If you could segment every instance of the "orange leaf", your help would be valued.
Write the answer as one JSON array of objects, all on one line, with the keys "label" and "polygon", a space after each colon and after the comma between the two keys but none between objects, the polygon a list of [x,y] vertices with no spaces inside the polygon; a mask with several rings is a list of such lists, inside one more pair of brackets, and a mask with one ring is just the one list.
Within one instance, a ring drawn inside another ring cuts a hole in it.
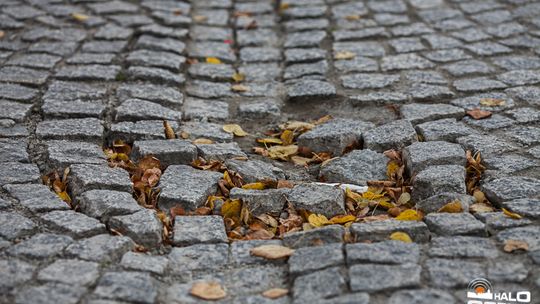
[{"label": "orange leaf", "polygon": [[471,116],[473,119],[478,120],[490,117],[493,114],[489,111],[487,111],[479,109],[475,109],[467,111],[467,115]]}]

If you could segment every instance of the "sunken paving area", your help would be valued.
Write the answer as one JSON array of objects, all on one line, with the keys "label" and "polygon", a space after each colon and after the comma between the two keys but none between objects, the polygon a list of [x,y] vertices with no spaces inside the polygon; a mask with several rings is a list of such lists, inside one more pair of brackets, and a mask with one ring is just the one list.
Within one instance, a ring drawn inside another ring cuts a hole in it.
[{"label": "sunken paving area", "polygon": [[495,291],[532,291],[532,304],[540,299],[540,0],[200,0],[0,0],[0,303],[262,303],[448,304],[465,302],[468,282],[478,277],[490,280]]}]

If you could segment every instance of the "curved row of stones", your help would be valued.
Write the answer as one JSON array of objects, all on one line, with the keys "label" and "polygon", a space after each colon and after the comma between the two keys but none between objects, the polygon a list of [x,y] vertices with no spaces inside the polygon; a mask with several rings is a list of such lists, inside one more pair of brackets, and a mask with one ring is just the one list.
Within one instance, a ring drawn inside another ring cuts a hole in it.
[{"label": "curved row of stones", "polygon": [[[474,277],[487,277],[500,289],[538,289],[540,193],[539,167],[540,73],[540,2],[519,0],[453,1],[431,0],[350,1],[318,0],[286,2],[229,0],[123,2],[119,1],[5,0],[0,5],[0,27],[6,34],[0,41],[0,161],[0,302],[122,303],[197,302],[188,292],[196,280],[215,280],[225,287],[229,296],[222,302],[247,303],[452,303],[464,300],[466,283]],[[309,183],[316,180],[362,184],[367,180],[385,178],[386,158],[381,152],[391,148],[403,150],[408,173],[414,176],[413,201],[428,214],[423,222],[385,221],[352,225],[349,230],[336,225],[287,235],[281,240],[228,242],[220,216],[176,217],[172,248],[161,246],[161,225],[153,211],[140,207],[131,196],[131,183],[126,171],[109,168],[101,148],[117,138],[134,144],[133,159],[152,153],[167,167],[161,180],[159,206],[165,210],[179,203],[188,210],[201,205],[215,190],[220,174],[196,170],[187,165],[198,156],[219,159],[249,182],[270,178],[308,182],[289,190],[231,190],[231,197],[240,198],[256,213],[280,213],[286,198],[296,206],[329,216],[344,212],[342,192],[332,187]],[[238,141],[220,129],[223,122],[236,121],[255,135],[286,119],[313,119],[328,113],[337,117],[298,138],[299,145],[340,155],[349,144],[359,141],[363,146],[319,168],[304,169],[266,160],[249,153],[254,137]],[[465,150],[481,151],[488,170],[481,186],[491,202],[525,216],[515,221],[497,212],[471,215],[435,213],[448,200],[459,199],[466,207],[475,200],[465,193]],[[76,208],[72,210],[38,181],[41,174],[70,166],[69,186]],[[249,249],[270,242],[298,249],[288,261],[269,262],[249,255]],[[218,142],[210,145],[194,145],[186,140],[164,140],[162,120],[168,120],[177,132]],[[501,251],[503,242],[510,239],[527,241],[530,252],[510,255]],[[272,301],[259,295],[264,291],[276,287],[292,289],[289,295]],[[416,241],[412,245],[386,240],[393,231],[405,231]],[[464,116],[466,110],[481,108],[495,113],[488,119],[476,120]],[[237,71],[245,75],[246,92],[232,91],[232,75]],[[481,103],[486,98],[505,100],[499,107],[489,107]],[[351,60],[333,60],[341,52],[354,52]],[[153,249],[151,254],[137,253],[135,243]],[[206,57],[219,58],[224,64],[204,64]],[[351,234],[356,243],[343,245],[344,234]],[[90,16],[81,21],[72,20],[72,12]],[[112,236],[108,230],[120,231],[124,236]],[[249,161],[232,160],[239,156],[249,156]],[[201,61],[187,65],[187,58]]]}]

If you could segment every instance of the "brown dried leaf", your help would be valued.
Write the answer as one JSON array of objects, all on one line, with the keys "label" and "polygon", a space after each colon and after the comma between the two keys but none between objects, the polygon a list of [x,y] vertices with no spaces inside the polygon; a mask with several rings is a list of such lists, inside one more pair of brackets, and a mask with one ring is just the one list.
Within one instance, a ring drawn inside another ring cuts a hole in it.
[{"label": "brown dried leaf", "polygon": [[235,92],[247,92],[251,90],[249,86],[238,84],[236,84],[231,86],[231,90]]},{"label": "brown dried leaf", "polygon": [[176,135],[173,129],[168,121],[163,121],[163,123],[166,139],[175,139],[176,137]]},{"label": "brown dried leaf", "polygon": [[463,208],[461,202],[456,200],[447,204],[446,204],[440,208],[437,212],[442,213],[459,213],[463,212]]},{"label": "brown dried leaf", "polygon": [[510,253],[519,250],[528,251],[529,249],[529,245],[527,242],[519,240],[514,240],[510,239],[506,241],[503,248],[504,251]]},{"label": "brown dried leaf", "polygon": [[278,159],[286,161],[292,156],[298,153],[298,146],[294,145],[290,145],[288,146],[273,146],[267,149],[268,152],[268,156],[273,159]]},{"label": "brown dried leaf", "polygon": [[487,111],[479,109],[475,109],[467,111],[467,115],[471,116],[473,119],[478,120],[490,117],[493,114],[489,111]]},{"label": "brown dried leaf", "polygon": [[290,145],[293,143],[294,137],[294,132],[290,130],[284,130],[280,137],[281,140],[283,145],[285,146]]},{"label": "brown dried leaf", "polygon": [[239,137],[243,137],[248,135],[248,133],[244,131],[240,125],[236,124],[226,124],[225,126],[224,124],[222,128],[225,132],[233,134]]},{"label": "brown dried leaf", "polygon": [[83,22],[89,19],[89,16],[81,13],[72,13],[71,15],[74,20],[81,22]]},{"label": "brown dried leaf", "polygon": [[261,294],[265,297],[271,299],[276,299],[284,296],[288,294],[288,289],[278,288],[274,288],[265,291]]},{"label": "brown dried leaf", "polygon": [[211,140],[206,138],[198,138],[194,140],[191,142],[194,144],[214,144],[214,141]]},{"label": "brown dried leaf", "polygon": [[261,245],[250,250],[250,255],[261,257],[272,260],[280,259],[289,257],[293,254],[295,250],[289,248],[284,246],[276,245]]},{"label": "brown dried leaf", "polygon": [[0,39],[3,39],[5,36],[5,31],[1,30],[0,31]]},{"label": "brown dried leaf", "polygon": [[190,291],[190,294],[196,297],[200,298],[204,300],[217,300],[222,299],[226,297],[226,293],[219,283],[210,281],[212,282],[198,282],[194,283]]}]

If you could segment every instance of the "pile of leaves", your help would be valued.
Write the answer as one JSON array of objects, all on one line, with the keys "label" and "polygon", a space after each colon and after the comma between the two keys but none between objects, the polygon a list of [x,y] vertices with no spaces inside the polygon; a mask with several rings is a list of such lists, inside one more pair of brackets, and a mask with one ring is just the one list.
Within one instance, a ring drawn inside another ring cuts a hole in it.
[{"label": "pile of leaves", "polygon": [[72,199],[68,193],[68,176],[70,172],[69,166],[64,169],[62,177],[56,170],[52,172],[43,176],[42,175],[42,180],[43,184],[47,186],[61,199],[65,202],[73,209]]},{"label": "pile of leaves", "polygon": [[265,133],[265,137],[256,140],[261,145],[252,149],[256,153],[272,159],[284,161],[290,161],[297,165],[301,165],[305,166],[310,164],[321,163],[332,158],[332,154],[327,152],[317,153],[312,152],[308,147],[299,147],[296,143],[297,137],[306,132],[312,129],[316,126],[325,123],[333,118],[327,115],[312,123],[297,121],[290,121],[280,125],[276,129],[270,130]]}]

